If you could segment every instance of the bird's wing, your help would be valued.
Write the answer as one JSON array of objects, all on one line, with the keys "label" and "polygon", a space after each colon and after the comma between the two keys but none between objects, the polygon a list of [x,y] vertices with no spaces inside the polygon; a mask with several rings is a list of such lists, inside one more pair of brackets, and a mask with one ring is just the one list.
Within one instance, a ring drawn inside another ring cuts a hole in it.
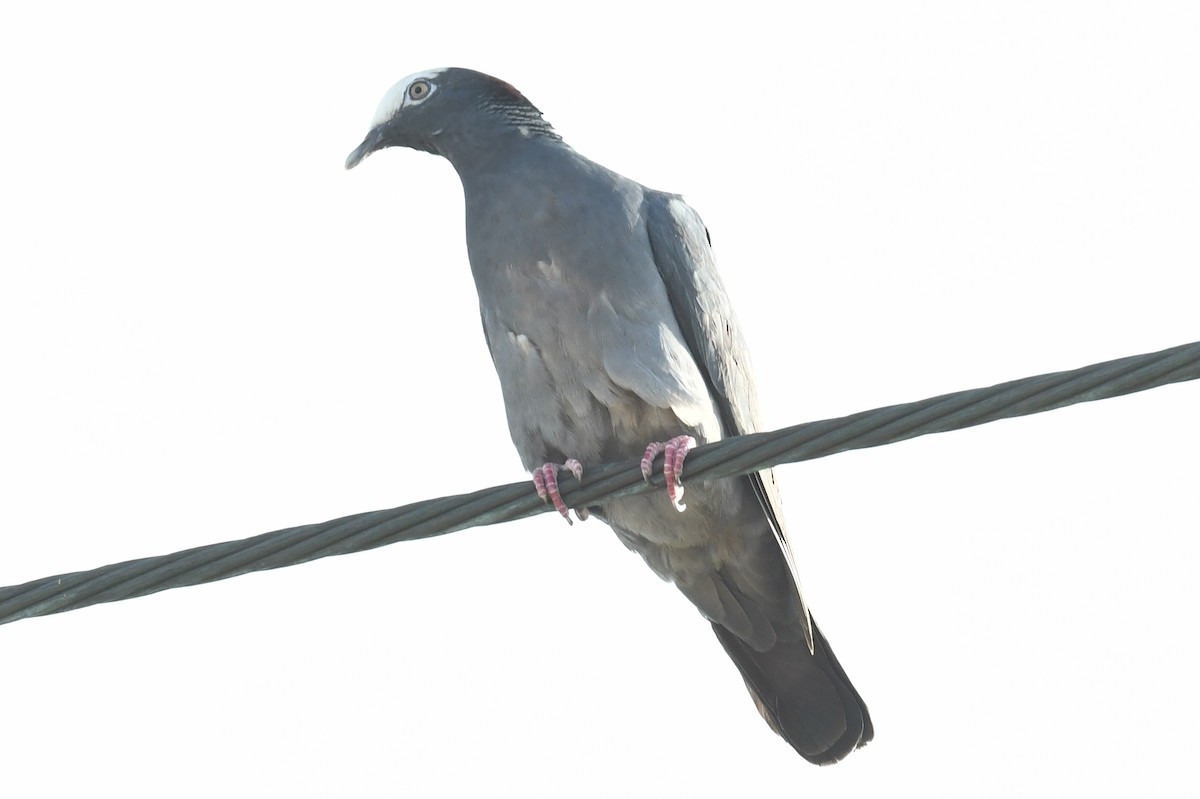
[{"label": "bird's wing", "polygon": [[[727,434],[736,435],[757,432],[759,425],[756,389],[747,349],[715,263],[707,230],[698,214],[679,197],[657,192],[647,192],[645,203],[646,224],[655,263],[666,287],[672,309],[693,359],[702,372]],[[780,495],[772,471],[768,469],[747,476],[799,591],[799,578],[783,520]],[[810,650],[814,647],[811,621],[807,607],[801,594],[805,638]]]}]

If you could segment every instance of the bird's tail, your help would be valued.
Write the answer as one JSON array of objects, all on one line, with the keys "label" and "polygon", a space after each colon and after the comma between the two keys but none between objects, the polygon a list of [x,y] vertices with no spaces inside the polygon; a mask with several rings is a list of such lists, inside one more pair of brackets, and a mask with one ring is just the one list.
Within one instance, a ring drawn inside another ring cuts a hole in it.
[{"label": "bird's tail", "polygon": [[758,651],[720,624],[713,624],[717,637],[742,674],[756,706],[771,728],[788,742],[806,760],[819,765],[827,765],[838,761],[873,738],[873,728],[866,705],[855,689],[814,621],[812,628],[815,652],[811,654],[804,640],[780,641],[767,651]]}]

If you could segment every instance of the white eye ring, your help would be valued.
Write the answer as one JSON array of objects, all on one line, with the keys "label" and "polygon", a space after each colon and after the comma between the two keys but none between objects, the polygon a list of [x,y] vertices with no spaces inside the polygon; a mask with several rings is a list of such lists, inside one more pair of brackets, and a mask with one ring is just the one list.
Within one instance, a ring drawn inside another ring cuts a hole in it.
[{"label": "white eye ring", "polygon": [[433,91],[434,87],[430,82],[424,79],[419,79],[411,83],[406,92],[407,98],[413,103],[418,103],[426,99]]}]

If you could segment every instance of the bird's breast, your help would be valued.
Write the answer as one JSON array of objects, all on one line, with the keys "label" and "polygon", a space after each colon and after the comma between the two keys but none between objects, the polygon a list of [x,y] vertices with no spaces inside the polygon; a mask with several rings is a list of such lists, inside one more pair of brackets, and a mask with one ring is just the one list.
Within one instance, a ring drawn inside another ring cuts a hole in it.
[{"label": "bird's breast", "polygon": [[467,196],[468,247],[486,334],[503,391],[512,437],[527,467],[574,456],[587,464],[639,456],[648,441],[689,433],[704,441],[720,437],[718,417],[704,378],[684,341],[650,247],[641,209],[640,186],[621,184],[609,193],[583,196],[569,189],[517,183],[520,196],[503,202]]}]

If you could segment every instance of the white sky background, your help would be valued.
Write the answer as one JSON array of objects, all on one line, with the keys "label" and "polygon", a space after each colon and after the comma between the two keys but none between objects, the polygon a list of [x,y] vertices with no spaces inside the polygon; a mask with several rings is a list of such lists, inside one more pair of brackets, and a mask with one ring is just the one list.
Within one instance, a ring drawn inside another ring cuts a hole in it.
[{"label": "white sky background", "polygon": [[[513,81],[582,153],[648,185],[684,193],[705,219],[756,359],[767,420],[772,428],[1164,348],[1199,338],[1200,14],[1191,3],[800,4],[787,20],[753,2],[710,13],[613,2],[578,13],[561,4],[439,5],[394,2],[314,11],[278,5],[24,4],[0,17],[0,369],[0,585],[521,479],[482,335],[463,242],[461,189],[449,164],[415,151],[387,150],[348,174],[341,169],[384,91],[402,75],[434,66],[468,65]],[[5,795],[250,796],[865,796],[908,790],[930,796],[1163,794],[1194,781],[1197,652],[1194,629],[1200,386],[1188,384],[780,469],[806,591],[820,623],[874,715],[877,741],[833,769],[808,766],[766,728],[705,621],[598,522],[570,527],[548,516],[0,627],[0,792]]]}]

